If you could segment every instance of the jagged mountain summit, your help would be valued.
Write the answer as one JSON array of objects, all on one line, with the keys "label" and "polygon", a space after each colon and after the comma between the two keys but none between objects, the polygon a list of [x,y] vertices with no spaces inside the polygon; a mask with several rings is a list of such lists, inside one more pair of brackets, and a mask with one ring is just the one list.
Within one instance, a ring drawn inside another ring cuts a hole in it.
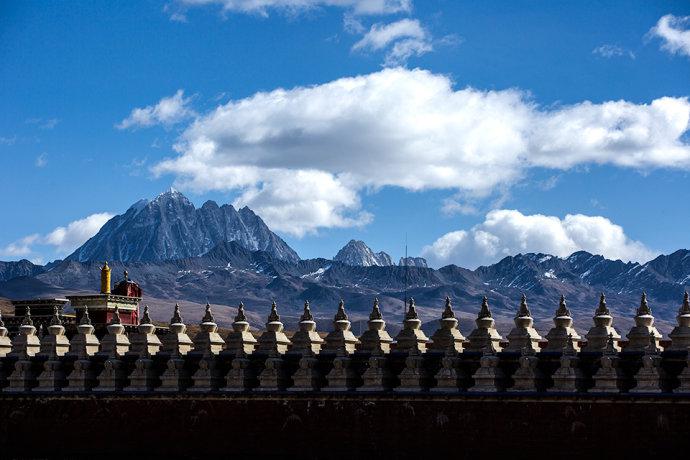
[{"label": "jagged mountain summit", "polygon": [[350,266],[389,266],[393,265],[390,255],[382,251],[375,254],[363,241],[357,240],[351,240],[335,255],[334,260]]},{"label": "jagged mountain summit", "polygon": [[76,261],[115,260],[128,262],[173,260],[201,256],[221,243],[233,241],[251,251],[261,250],[280,260],[296,262],[300,259],[297,253],[267,227],[263,220],[247,207],[237,210],[232,205],[226,204],[219,206],[215,201],[208,201],[198,209],[180,192],[172,188],[151,200],[141,200],[134,204],[123,214],[114,217],[105,224],[98,233],[66,259]]},{"label": "jagged mountain summit", "polygon": [[426,259],[421,257],[401,257],[399,260],[398,266],[405,266],[414,267],[427,268],[428,266]]}]

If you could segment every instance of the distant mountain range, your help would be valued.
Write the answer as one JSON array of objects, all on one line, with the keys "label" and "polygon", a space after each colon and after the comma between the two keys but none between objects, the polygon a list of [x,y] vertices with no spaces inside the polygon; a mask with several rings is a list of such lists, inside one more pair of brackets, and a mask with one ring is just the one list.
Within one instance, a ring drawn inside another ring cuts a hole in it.
[{"label": "distant mountain range", "polygon": [[560,294],[565,295],[577,326],[587,331],[601,291],[606,293],[609,306],[616,317],[615,323],[621,332],[627,332],[642,292],[646,291],[661,330],[667,333],[672,325],[684,291],[690,283],[690,250],[680,250],[643,264],[609,260],[586,252],[577,252],[566,258],[542,254],[523,254],[507,257],[495,264],[471,270],[452,265],[437,269],[427,268],[423,258],[409,258],[394,265],[389,255],[373,251],[363,242],[354,240],[347,243],[332,260],[323,258],[303,260],[258,217],[248,207],[237,211],[231,206],[207,202],[198,210],[179,192],[171,190],[150,201],[141,201],[107,223],[100,232],[65,260],[41,266],[26,261],[0,262],[0,298],[26,298],[95,291],[99,285],[99,267],[106,258],[116,274],[125,269],[143,288],[146,303],[150,304],[154,319],[167,320],[176,301],[182,302],[187,322],[197,322],[201,317],[204,303],[208,301],[215,305],[214,313],[221,324],[229,324],[239,301],[245,302],[253,325],[261,327],[273,299],[277,300],[282,317],[288,326],[297,324],[304,300],[309,300],[321,328],[328,330],[339,299],[344,299],[355,329],[364,327],[374,297],[379,297],[384,315],[392,331],[398,328],[404,311],[402,298],[414,296],[426,328],[435,329],[446,294],[454,300],[456,311],[461,318],[461,330],[469,333],[483,296],[487,294],[494,316],[506,335],[523,291],[526,295],[538,328],[544,332],[550,327]]}]

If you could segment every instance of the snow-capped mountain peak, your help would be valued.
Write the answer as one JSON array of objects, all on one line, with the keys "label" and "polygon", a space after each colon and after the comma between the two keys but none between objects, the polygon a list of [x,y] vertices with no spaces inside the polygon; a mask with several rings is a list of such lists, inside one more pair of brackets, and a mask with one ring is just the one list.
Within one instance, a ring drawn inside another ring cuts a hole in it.
[{"label": "snow-capped mountain peak", "polygon": [[178,190],[171,188],[150,201],[140,200],[129,208],[124,214],[116,216],[106,223],[97,234],[69,256],[68,260],[88,261],[97,260],[138,261],[159,261],[201,256],[220,243],[234,241],[250,251],[262,250],[281,260],[296,262],[300,258],[284,241],[269,229],[260,217],[247,208],[238,211],[230,205],[219,206],[211,201],[198,209]]},{"label": "snow-capped mountain peak", "polygon": [[347,265],[356,266],[388,266],[393,265],[391,257],[383,251],[375,253],[362,241],[356,240],[350,240],[336,255],[334,259]]}]

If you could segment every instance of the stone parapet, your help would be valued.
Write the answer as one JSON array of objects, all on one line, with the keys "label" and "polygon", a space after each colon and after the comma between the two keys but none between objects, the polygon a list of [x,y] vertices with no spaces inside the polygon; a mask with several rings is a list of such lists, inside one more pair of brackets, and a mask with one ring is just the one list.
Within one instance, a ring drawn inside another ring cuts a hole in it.
[{"label": "stone parapet", "polygon": [[[209,304],[193,341],[187,335],[179,306],[175,306],[169,333],[161,342],[146,310],[136,332],[128,332],[119,321],[117,308],[102,342],[95,338],[86,308],[80,321],[79,333],[69,341],[56,311],[48,334],[39,341],[28,310],[20,334],[11,339],[1,333],[0,389],[3,393],[42,394],[96,393],[103,394],[217,393],[232,394],[297,392],[301,394],[364,392],[460,395],[466,393],[494,394],[501,398],[511,394],[589,394],[596,398],[619,394],[635,397],[648,394],[690,396],[690,361],[684,328],[689,327],[690,302],[685,298],[677,319],[679,324],[664,350],[659,345],[659,333],[652,327],[651,312],[644,295],[636,317],[636,328],[647,328],[646,342],[636,337],[633,345],[621,341],[611,326],[612,318],[602,295],[595,317],[597,346],[580,348],[563,297],[545,346],[539,347],[533,320],[523,296],[508,348],[501,348],[486,298],[482,303],[475,332],[469,336],[469,346],[465,347],[449,297],[433,342],[421,332],[418,307],[410,300],[403,330],[393,343],[386,332],[377,300],[373,306],[368,339],[359,341],[352,334],[343,301],[338,307],[333,328],[322,348],[308,303],[300,325],[303,336],[296,345],[287,338],[273,302],[265,329],[255,348],[241,304],[236,320],[232,346],[228,346],[219,335]],[[604,342],[599,334],[610,331]]]}]

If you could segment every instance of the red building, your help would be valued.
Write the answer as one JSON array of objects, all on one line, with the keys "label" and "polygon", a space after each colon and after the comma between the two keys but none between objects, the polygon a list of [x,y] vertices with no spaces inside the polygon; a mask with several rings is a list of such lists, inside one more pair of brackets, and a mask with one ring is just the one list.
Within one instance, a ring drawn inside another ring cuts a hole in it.
[{"label": "red building", "polygon": [[98,329],[105,327],[111,319],[117,306],[122,324],[136,326],[139,320],[139,306],[142,296],[142,291],[138,284],[129,279],[128,272],[124,271],[124,279],[117,284],[111,292],[111,271],[106,261],[101,270],[101,290],[99,294],[73,296],[67,296],[75,311],[77,324],[83,315],[84,309],[88,307],[89,316],[93,325]]}]

